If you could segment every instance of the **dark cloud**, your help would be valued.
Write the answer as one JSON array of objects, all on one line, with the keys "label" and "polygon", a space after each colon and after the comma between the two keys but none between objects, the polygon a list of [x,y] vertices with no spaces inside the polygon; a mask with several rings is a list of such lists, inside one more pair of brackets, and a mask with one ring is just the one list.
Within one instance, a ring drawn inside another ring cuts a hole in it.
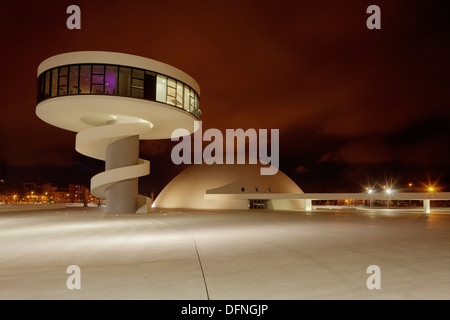
[{"label": "dark cloud", "polygon": [[306,173],[310,171],[304,166],[300,165],[296,168],[296,172],[299,173]]},{"label": "dark cloud", "polygon": [[331,151],[325,154],[318,159],[319,162],[341,162],[351,164],[363,164],[384,163],[393,161],[395,158],[395,154],[393,149],[388,148],[385,144],[378,140],[368,140],[354,141],[342,146],[336,151]]}]

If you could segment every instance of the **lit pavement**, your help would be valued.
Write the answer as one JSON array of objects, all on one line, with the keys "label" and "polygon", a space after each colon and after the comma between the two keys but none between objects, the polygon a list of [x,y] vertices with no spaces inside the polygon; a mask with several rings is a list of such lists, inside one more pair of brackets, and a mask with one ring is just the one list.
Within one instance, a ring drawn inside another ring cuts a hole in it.
[{"label": "lit pavement", "polygon": [[[131,215],[105,215],[101,208],[67,208],[67,209],[14,213],[0,212],[0,299],[209,299],[295,299],[450,299],[450,215],[448,211],[433,212],[428,215],[419,211],[393,210],[320,210],[309,212],[238,211],[180,212],[176,211]],[[65,282],[70,275],[66,271],[69,265],[78,265],[81,270],[81,289],[68,290]],[[381,289],[367,289],[366,281],[370,275],[365,271],[372,264],[381,268]]]}]

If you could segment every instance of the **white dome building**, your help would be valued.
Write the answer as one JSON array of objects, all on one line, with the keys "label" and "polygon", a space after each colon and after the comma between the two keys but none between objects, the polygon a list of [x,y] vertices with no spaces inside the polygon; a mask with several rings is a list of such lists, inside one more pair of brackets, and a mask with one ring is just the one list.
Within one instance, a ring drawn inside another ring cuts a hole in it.
[{"label": "white dome building", "polygon": [[253,209],[296,210],[305,210],[304,200],[298,199],[298,195],[304,192],[289,177],[280,171],[273,175],[260,175],[260,165],[237,164],[231,165],[203,164],[190,166],[173,179],[160,193],[153,204],[153,208],[192,209],[236,209],[240,210]]}]

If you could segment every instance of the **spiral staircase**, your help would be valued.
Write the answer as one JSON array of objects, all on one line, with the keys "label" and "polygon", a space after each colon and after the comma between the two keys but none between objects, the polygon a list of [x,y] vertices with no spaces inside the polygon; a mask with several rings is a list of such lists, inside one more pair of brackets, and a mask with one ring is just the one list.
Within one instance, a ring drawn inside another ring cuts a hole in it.
[{"label": "spiral staircase", "polygon": [[[113,193],[111,200],[107,202],[107,212],[135,212],[140,208],[146,205],[147,201],[146,197],[140,196],[136,199],[132,197],[128,200],[127,193],[127,189],[133,188],[133,184],[137,189],[137,178],[144,176],[150,173],[150,161],[138,158],[139,142],[139,136],[147,134],[151,131],[151,124],[147,122],[131,122],[129,123],[112,123],[102,126],[89,128],[80,132],[76,135],[76,150],[85,155],[96,159],[105,161],[105,166],[106,170],[92,177],[91,182],[91,194],[101,199],[105,198],[108,191]],[[115,195],[114,189],[118,190]]]}]

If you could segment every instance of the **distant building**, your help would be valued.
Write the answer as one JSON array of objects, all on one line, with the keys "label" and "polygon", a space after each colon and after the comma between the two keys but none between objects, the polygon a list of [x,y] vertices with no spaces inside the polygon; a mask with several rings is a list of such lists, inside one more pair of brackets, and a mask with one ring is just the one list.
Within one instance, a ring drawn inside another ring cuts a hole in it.
[{"label": "distant building", "polygon": [[88,197],[89,190],[84,186],[79,184],[69,184],[68,189],[70,203],[79,203],[87,201]]},{"label": "distant building", "polygon": [[54,190],[51,195],[50,201],[54,203],[69,203],[70,201],[70,195],[67,188],[60,188],[55,190]]}]

